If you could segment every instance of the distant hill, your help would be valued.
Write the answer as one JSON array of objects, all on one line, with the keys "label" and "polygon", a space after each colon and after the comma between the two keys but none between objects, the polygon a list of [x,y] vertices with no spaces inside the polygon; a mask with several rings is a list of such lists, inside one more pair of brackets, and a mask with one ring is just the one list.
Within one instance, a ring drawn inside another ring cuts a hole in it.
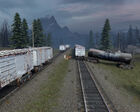
[{"label": "distant hill", "polygon": [[75,33],[71,32],[67,26],[63,27],[60,26],[57,22],[54,16],[50,17],[51,18],[46,17],[40,18],[41,21],[43,26],[44,32],[45,33],[47,34],[50,33],[52,34],[52,39],[53,47],[57,47],[61,44],[70,44],[71,46],[75,46],[73,45],[78,44],[86,46],[87,44],[88,39],[88,35],[84,35],[77,33]]}]

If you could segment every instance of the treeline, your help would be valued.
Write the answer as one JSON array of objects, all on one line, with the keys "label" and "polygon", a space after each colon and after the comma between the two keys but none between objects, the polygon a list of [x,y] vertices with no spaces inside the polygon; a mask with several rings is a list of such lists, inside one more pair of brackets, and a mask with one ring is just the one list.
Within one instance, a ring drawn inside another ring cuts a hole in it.
[{"label": "treeline", "polygon": [[44,34],[42,26],[40,19],[34,19],[32,23],[32,27],[31,29],[33,30],[30,30],[27,22],[25,18],[21,19],[19,13],[16,13],[14,17],[14,20],[12,26],[11,24],[11,28],[9,28],[8,23],[5,21],[4,21],[0,30],[0,47],[6,47],[17,48],[15,49],[19,48],[36,47],[47,46],[51,46],[52,44],[51,40],[51,36],[50,32],[46,37],[46,34]]},{"label": "treeline", "polygon": [[110,19],[106,19],[104,26],[101,33],[96,32],[95,35],[92,30],[90,30],[89,35],[88,44],[88,48],[96,48],[104,50],[121,50],[123,51],[129,46],[127,45],[140,46],[140,29],[139,31],[138,27],[134,28],[130,25],[128,31],[123,31],[116,33],[111,32],[111,26],[109,20]]},{"label": "treeline", "polygon": [[130,25],[128,31],[124,32],[119,32],[114,36],[113,40],[114,44],[113,42],[114,48],[119,48],[121,50],[125,50],[123,49],[127,48],[128,45],[136,46],[140,46],[140,29],[139,31],[138,27],[134,28]]}]

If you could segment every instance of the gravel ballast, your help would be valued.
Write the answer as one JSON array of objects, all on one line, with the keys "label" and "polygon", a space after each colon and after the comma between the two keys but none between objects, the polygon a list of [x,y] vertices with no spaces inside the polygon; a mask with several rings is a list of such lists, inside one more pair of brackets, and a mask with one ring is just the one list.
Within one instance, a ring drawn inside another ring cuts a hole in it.
[{"label": "gravel ballast", "polygon": [[104,90],[109,99],[110,99],[118,112],[140,112],[140,104],[138,103],[134,103],[133,100],[133,96],[132,96],[126,92],[123,88],[119,88],[112,84],[113,83],[109,80],[113,80],[111,79],[112,77],[111,78],[112,74],[113,73],[111,73],[108,71],[107,71],[100,67],[96,66],[96,64],[90,63],[88,61],[88,65],[89,65],[91,69],[94,74],[94,75]]}]

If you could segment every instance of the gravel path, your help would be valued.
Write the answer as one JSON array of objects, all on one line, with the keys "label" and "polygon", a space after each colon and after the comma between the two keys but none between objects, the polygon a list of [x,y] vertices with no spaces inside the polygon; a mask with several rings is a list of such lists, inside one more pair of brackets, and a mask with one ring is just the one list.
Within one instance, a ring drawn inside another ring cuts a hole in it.
[{"label": "gravel path", "polygon": [[109,81],[108,80],[107,78],[110,78],[111,74],[111,73],[101,68],[100,68],[93,64],[88,62],[88,63],[94,74],[97,79],[101,85],[105,92],[109,98],[113,103],[118,112],[140,112],[140,104],[137,104],[133,103],[133,97],[130,95],[124,90],[122,88],[120,89],[116,87]]},{"label": "gravel path", "polygon": [[77,92],[76,83],[77,85],[76,81],[77,71],[76,66],[76,62],[74,60],[70,60],[69,65],[68,72],[64,80],[64,83],[62,88],[61,89],[59,95],[60,93],[60,96],[58,100],[58,105],[54,110],[53,112],[77,112],[77,99],[76,90]]},{"label": "gravel path", "polygon": [[63,55],[60,55],[51,65],[47,67],[43,70],[37,74],[36,75],[34,78],[27,83],[11,96],[4,102],[0,105],[0,112],[21,112],[19,111],[24,110],[24,105],[27,105],[28,103],[28,102],[32,101],[39,92],[39,89],[42,83],[47,81],[48,77],[48,73],[52,71],[55,66],[63,60]]}]

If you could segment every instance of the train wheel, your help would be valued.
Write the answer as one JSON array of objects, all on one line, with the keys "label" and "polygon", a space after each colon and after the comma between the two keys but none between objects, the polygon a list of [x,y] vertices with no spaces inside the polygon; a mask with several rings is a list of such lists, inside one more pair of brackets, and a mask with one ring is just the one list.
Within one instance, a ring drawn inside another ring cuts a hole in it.
[{"label": "train wheel", "polygon": [[34,69],[35,73],[39,71],[39,67],[35,67]]}]

